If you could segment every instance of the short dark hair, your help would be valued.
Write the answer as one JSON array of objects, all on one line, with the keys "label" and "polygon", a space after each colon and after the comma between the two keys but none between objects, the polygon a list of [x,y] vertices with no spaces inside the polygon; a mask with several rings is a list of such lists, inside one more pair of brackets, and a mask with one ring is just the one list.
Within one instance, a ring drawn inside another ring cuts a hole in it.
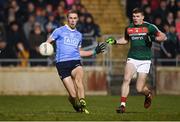
[{"label": "short dark hair", "polygon": [[67,14],[67,19],[69,16],[69,14],[77,14],[78,16],[78,12],[74,10],[69,10]]},{"label": "short dark hair", "polygon": [[142,9],[140,8],[134,8],[132,12],[132,14],[136,13],[134,14],[138,13],[142,13],[140,14],[144,15],[144,13]]}]

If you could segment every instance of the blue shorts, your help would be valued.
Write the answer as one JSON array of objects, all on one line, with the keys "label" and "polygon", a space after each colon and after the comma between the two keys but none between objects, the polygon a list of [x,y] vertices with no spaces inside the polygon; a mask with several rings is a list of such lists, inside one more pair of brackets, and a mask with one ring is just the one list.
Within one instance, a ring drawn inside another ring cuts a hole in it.
[{"label": "blue shorts", "polygon": [[58,71],[58,73],[61,79],[62,80],[67,77],[71,76],[71,74],[72,70],[79,66],[83,66],[82,65],[80,60],[70,60],[72,61],[68,61],[60,62],[56,63],[56,67]]}]

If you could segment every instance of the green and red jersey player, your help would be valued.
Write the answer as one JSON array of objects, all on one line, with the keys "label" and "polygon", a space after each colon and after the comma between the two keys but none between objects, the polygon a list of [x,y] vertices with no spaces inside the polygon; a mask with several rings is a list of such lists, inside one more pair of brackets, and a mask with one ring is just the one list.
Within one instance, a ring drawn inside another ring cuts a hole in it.
[{"label": "green and red jersey player", "polygon": [[138,8],[135,8],[132,13],[133,17],[133,21],[125,30],[125,36],[116,40],[112,37],[109,37],[106,41],[107,43],[112,44],[126,44],[130,41],[130,48],[128,53],[124,76],[123,83],[121,87],[121,93],[120,106],[116,109],[117,113],[124,113],[126,104],[127,97],[129,93],[130,85],[129,87],[132,78],[135,72],[136,73],[137,71],[138,75],[136,84],[136,88],[138,92],[144,94],[145,96],[144,106],[145,108],[149,108],[151,104],[152,97],[151,90],[147,87],[146,82],[147,75],[149,72],[151,61],[151,40],[155,40],[160,42],[165,40],[167,39],[166,35],[159,30],[156,26],[150,23],[142,21],[144,20],[144,15],[142,10]]}]

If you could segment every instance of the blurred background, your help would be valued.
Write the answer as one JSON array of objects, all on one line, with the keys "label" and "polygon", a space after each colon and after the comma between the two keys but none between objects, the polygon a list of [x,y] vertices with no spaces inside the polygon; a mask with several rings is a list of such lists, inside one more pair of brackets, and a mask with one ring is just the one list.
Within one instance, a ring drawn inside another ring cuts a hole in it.
[{"label": "blurred background", "polygon": [[[145,20],[156,25],[159,29],[167,35],[168,39],[166,42],[158,43],[153,41],[152,48],[153,55],[152,62],[152,67],[148,79],[148,83],[153,90],[155,94],[175,94],[180,95],[180,0],[0,0],[0,95],[62,95],[67,94],[58,76],[54,63],[54,55],[47,57],[39,55],[39,45],[47,39],[53,30],[66,24],[66,14],[69,9],[77,10],[79,15],[79,21],[77,28],[83,35],[83,40],[82,47],[86,50],[94,48],[98,42],[104,41],[108,36],[114,36],[117,38],[123,36],[125,27],[131,22],[131,12],[136,7],[140,7],[144,10]],[[123,77],[123,72],[129,45],[123,46],[117,46],[109,46],[107,52],[101,55],[85,58],[82,60],[85,72],[85,79],[86,93],[94,95],[98,94],[103,95],[120,95],[120,87]],[[132,89],[130,94],[133,95],[137,94],[135,88],[136,74],[131,84]]]}]

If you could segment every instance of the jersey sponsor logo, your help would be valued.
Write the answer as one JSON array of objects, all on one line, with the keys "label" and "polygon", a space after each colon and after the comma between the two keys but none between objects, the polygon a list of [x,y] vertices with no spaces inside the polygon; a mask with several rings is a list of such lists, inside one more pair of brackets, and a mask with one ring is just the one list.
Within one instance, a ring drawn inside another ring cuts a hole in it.
[{"label": "jersey sponsor logo", "polygon": [[131,40],[143,40],[144,39],[143,36],[133,36],[132,35]]},{"label": "jersey sponsor logo", "polygon": [[75,46],[77,47],[79,43],[79,40],[75,38],[64,37],[64,44],[68,45]]},{"label": "jersey sponsor logo", "polygon": [[139,27],[141,28],[129,28],[127,29],[127,33],[130,35],[146,35],[148,32],[148,28],[144,27]]}]

